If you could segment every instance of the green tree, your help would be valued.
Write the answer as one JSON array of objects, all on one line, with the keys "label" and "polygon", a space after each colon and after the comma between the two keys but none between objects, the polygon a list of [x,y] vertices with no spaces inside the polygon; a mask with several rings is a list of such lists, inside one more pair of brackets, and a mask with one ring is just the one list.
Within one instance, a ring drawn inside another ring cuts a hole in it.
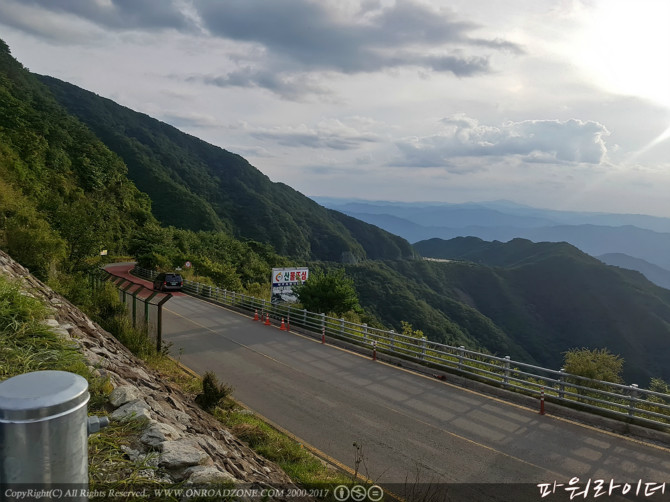
[{"label": "green tree", "polygon": [[[654,395],[647,395],[646,398],[647,402],[639,407],[661,414],[670,415],[670,411],[664,407],[670,404],[670,385],[661,378],[655,377],[650,380],[649,390],[661,394],[667,395],[667,397],[663,397]],[[655,404],[661,404],[665,406],[655,406]],[[666,422],[670,421],[670,416],[666,421]]]},{"label": "green tree", "polygon": [[311,272],[307,281],[301,285],[293,288],[294,292],[302,305],[309,311],[323,313],[333,313],[340,315],[351,310],[360,309],[357,293],[352,280],[346,276],[343,269],[335,269],[326,273],[318,269]]},{"label": "green tree", "polygon": [[[564,368],[566,372],[570,374],[608,382],[619,383],[623,382],[621,375],[623,368],[624,360],[620,356],[610,353],[608,349],[590,349],[584,348],[578,349],[574,348],[564,353]],[[586,385],[586,383],[582,383],[576,379],[575,383],[582,385]]]},{"label": "green tree", "polygon": [[414,330],[412,324],[406,321],[401,321],[401,330],[402,334],[406,336],[420,339],[424,337],[424,332],[421,330]]},{"label": "green tree", "polygon": [[660,378],[655,377],[650,380],[649,390],[656,392],[670,395],[670,386],[667,382]]}]

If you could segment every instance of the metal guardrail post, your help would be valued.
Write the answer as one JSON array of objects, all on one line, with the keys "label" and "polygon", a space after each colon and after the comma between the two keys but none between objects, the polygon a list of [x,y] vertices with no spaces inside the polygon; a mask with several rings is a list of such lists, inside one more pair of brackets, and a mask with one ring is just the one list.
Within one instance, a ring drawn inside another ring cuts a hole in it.
[{"label": "metal guardrail post", "polygon": [[141,285],[131,294],[132,298],[132,324],[134,328],[136,327],[137,323],[136,324],[137,306],[137,296],[141,291],[145,289],[144,286]]},{"label": "metal guardrail post", "polygon": [[458,349],[458,353],[457,357],[458,363],[458,369],[462,371],[463,365],[463,361],[465,354],[464,355],[465,347],[466,346],[460,346]]},{"label": "metal guardrail post", "polygon": [[367,323],[363,323],[362,325],[363,329],[363,338],[365,343],[367,343],[368,331],[368,327]]},{"label": "metal guardrail post", "polygon": [[564,399],[565,393],[565,370],[566,369],[562,368],[559,370],[560,376],[559,375],[558,392],[558,396],[560,399]]},{"label": "metal guardrail post", "polygon": [[344,318],[340,318],[340,335],[343,336],[344,336],[344,327],[345,323]]},{"label": "metal guardrail post", "polygon": [[631,384],[630,387],[630,395],[628,411],[628,415],[632,417],[635,411],[636,407],[636,403],[637,397],[639,393],[638,388],[639,388],[637,384]]},{"label": "metal guardrail post", "polygon": [[[82,490],[88,489],[88,450],[87,437],[89,433],[97,431],[109,423],[107,418],[87,417],[87,404],[89,400],[88,383],[82,376],[62,371],[39,371],[15,376],[0,383],[0,457],[0,476],[3,486],[33,484],[42,487],[59,484],[67,484]],[[73,500],[87,500],[83,496]]]},{"label": "metal guardrail post", "polygon": [[129,291],[135,283],[128,281],[130,283],[126,286],[121,288],[124,306],[127,308],[126,302],[126,298],[128,293],[128,289]]},{"label": "metal guardrail post", "polygon": [[172,298],[172,294],[167,294],[164,298],[157,303],[157,343],[156,347],[158,352],[160,353],[162,348],[162,307],[165,302]]},{"label": "metal guardrail post", "polygon": [[510,368],[510,360],[511,360],[510,356],[505,356],[503,378],[503,384],[507,386],[509,384]]},{"label": "metal guardrail post", "polygon": [[420,357],[423,361],[425,359],[427,350],[427,336],[426,338],[425,336],[421,338],[421,353]]},{"label": "metal guardrail post", "polygon": [[151,300],[159,294],[158,292],[153,292],[145,301],[145,314],[144,316],[145,320],[145,324],[148,328],[149,324],[149,321],[150,317],[149,308],[151,304]]},{"label": "metal guardrail post", "polygon": [[389,333],[389,341],[390,349],[391,351],[395,350],[395,341],[394,334],[395,334],[394,330],[390,330]]}]

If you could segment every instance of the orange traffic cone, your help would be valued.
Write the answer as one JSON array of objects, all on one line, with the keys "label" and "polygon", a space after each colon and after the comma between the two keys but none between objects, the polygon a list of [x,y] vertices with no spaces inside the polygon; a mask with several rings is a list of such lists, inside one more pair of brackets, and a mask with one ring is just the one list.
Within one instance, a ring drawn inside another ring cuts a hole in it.
[{"label": "orange traffic cone", "polygon": [[284,318],[282,318],[280,329],[280,330],[285,331],[287,331],[287,328],[284,321]]},{"label": "orange traffic cone", "polygon": [[255,313],[253,320],[253,321],[257,321],[261,320],[259,318],[258,311],[256,308]]},{"label": "orange traffic cone", "polygon": [[266,313],[266,319],[264,324],[267,325],[271,325],[269,314],[270,313]]}]

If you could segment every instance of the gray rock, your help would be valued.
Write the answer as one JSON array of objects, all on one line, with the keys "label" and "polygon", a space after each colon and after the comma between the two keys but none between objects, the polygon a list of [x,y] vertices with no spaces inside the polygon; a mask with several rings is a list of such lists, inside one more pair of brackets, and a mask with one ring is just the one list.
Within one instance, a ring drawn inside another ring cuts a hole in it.
[{"label": "gray rock", "polygon": [[153,448],[157,448],[165,441],[178,439],[182,437],[182,434],[175,428],[168,424],[158,422],[154,422],[149,427],[141,436],[140,441],[144,444]]},{"label": "gray rock", "polygon": [[145,400],[150,406],[153,411],[162,416],[166,415],[164,406],[159,402],[151,396],[146,396]]},{"label": "gray rock", "polygon": [[166,416],[174,421],[179,423],[184,430],[185,426],[189,425],[191,421],[191,418],[189,414],[179,410],[173,409],[169,409],[165,408],[164,410]]},{"label": "gray rock", "polygon": [[112,413],[111,418],[117,420],[131,420],[146,419],[150,420],[152,418],[149,407],[146,402],[140,399],[135,400],[125,404]]},{"label": "gray rock", "polygon": [[174,441],[166,441],[161,444],[162,452],[160,456],[159,465],[168,469],[179,469],[192,466],[201,465],[211,461],[210,457],[200,448],[198,447],[196,442],[191,439],[182,439]]},{"label": "gray rock", "polygon": [[233,475],[225,471],[220,470],[214,466],[193,466],[195,467],[190,467],[184,470],[183,474],[186,479],[186,484],[204,484],[228,482],[232,482],[234,483],[238,481]]},{"label": "gray rock", "polygon": [[129,385],[120,386],[113,390],[109,397],[110,404],[115,408],[117,408],[125,404],[138,399],[141,397],[141,393],[136,387]]},{"label": "gray rock", "polygon": [[51,330],[52,332],[61,338],[66,340],[70,340],[71,338],[69,332],[65,329],[61,327],[56,327]]},{"label": "gray rock", "polygon": [[131,448],[125,445],[121,445],[121,450],[125,452],[128,457],[130,461],[135,462],[139,459],[141,454],[140,451]]}]

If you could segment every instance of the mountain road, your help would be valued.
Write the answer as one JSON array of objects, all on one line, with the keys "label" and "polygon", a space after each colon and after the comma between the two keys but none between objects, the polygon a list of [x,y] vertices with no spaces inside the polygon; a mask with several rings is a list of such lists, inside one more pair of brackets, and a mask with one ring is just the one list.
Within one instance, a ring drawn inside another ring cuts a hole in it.
[{"label": "mountain road", "polygon": [[579,478],[581,486],[591,482],[591,491],[600,480],[614,486],[630,482],[633,492],[639,484],[645,490],[645,484],[657,486],[670,480],[670,450],[658,445],[650,444],[551,416],[399,368],[290,332],[282,331],[216,305],[185,295],[178,295],[165,304],[163,316],[163,340],[172,343],[171,352],[184,364],[201,375],[209,370],[214,371],[221,381],[233,387],[233,395],[252,410],[266,417],[321,452],[383,486],[394,486],[396,491],[406,492],[409,485],[475,484],[487,483],[525,484],[569,487],[570,479]]}]

